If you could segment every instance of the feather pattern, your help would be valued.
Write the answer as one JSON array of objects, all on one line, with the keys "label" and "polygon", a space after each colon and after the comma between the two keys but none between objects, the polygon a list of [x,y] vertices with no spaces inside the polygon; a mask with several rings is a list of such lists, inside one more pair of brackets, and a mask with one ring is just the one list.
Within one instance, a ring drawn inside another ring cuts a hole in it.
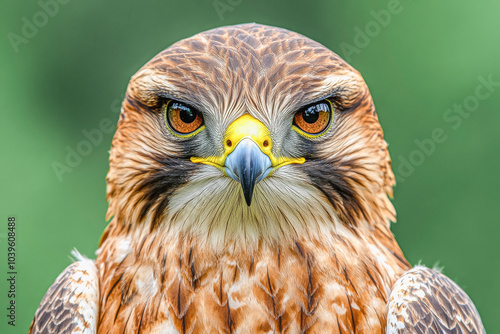
[{"label": "feather pattern", "polygon": [[[108,218],[110,222],[101,239],[94,270],[92,300],[99,299],[95,333],[382,333],[386,330],[396,333],[401,322],[411,332],[432,333],[454,324],[461,328],[460,316],[470,333],[482,325],[471,301],[450,281],[440,274],[411,269],[390,230],[390,221],[395,221],[395,211],[389,199],[395,182],[388,150],[369,91],[360,74],[335,54],[320,44],[292,31],[254,24],[216,28],[176,43],[156,56],[134,75],[130,81],[110,154],[110,168],[107,178]],[[256,185],[251,206],[247,205],[240,185],[215,167],[193,163],[189,158],[218,156],[223,153],[227,127],[244,114],[249,114],[266,126],[272,143],[272,154],[277,158],[305,158],[304,164],[290,164],[278,169]],[[328,98],[334,107],[331,124],[324,134],[311,138],[296,132],[291,124],[299,108]],[[205,127],[194,136],[180,137],[168,130],[163,110],[169,100],[176,100],[197,109],[203,117]],[[34,319],[33,328],[46,328],[48,314],[56,318],[89,301],[79,298],[60,310],[50,310],[51,300],[62,300],[61,293],[79,276],[79,265],[74,264],[65,271],[49,291]],[[405,299],[405,288],[412,294],[414,281],[429,286],[425,299]],[[420,309],[428,301],[432,307],[425,314]],[[416,316],[411,321],[405,318],[406,311]],[[84,312],[96,312],[92,303]]]},{"label": "feather pattern", "polygon": [[72,333],[91,334],[96,333],[99,299],[99,280],[94,262],[81,256],[75,250],[74,254],[78,261],[73,263],[62,272],[47,292],[35,314],[29,330],[29,334],[48,333]]},{"label": "feather pattern", "polygon": [[417,266],[400,277],[393,287],[388,306],[388,320],[386,334],[420,333],[424,334],[431,333],[486,333],[476,308],[465,292],[455,283],[439,272],[422,266]]},{"label": "feather pattern", "polygon": [[141,240],[139,248],[133,249],[124,260],[120,253],[110,254],[106,252],[117,240],[109,238],[103,243],[99,257],[108,260],[100,265],[101,293],[101,311],[98,333],[114,333],[157,332],[173,330],[179,333],[220,332],[251,333],[297,333],[301,332],[316,333],[336,332],[340,326],[340,333],[350,332],[369,333],[384,331],[386,316],[385,309],[392,283],[408,268],[407,263],[392,254],[393,242],[383,245],[375,236],[365,236],[363,240],[357,238],[348,230],[323,236],[322,240],[311,241],[306,238],[297,239],[294,244],[278,248],[263,244],[252,251],[246,251],[231,243],[225,248],[213,253],[199,238],[195,239],[185,236],[166,245],[163,240],[173,240],[162,231],[156,230],[151,233],[146,229],[131,236],[128,240]]}]

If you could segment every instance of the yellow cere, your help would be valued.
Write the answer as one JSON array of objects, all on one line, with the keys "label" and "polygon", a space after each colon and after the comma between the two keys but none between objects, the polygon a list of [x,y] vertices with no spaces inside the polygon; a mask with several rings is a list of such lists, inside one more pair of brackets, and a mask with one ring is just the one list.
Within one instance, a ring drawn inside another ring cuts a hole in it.
[{"label": "yellow cere", "polygon": [[216,167],[224,171],[224,166],[227,156],[232,153],[241,140],[245,138],[250,138],[257,144],[261,151],[269,157],[271,161],[273,169],[275,170],[285,165],[292,164],[292,163],[301,164],[305,162],[305,158],[282,157],[276,158],[272,152],[273,143],[268,129],[264,124],[249,114],[244,114],[229,125],[223,138],[224,151],[221,156],[211,156],[206,158],[196,157],[191,157],[191,161],[194,163],[202,163]]}]

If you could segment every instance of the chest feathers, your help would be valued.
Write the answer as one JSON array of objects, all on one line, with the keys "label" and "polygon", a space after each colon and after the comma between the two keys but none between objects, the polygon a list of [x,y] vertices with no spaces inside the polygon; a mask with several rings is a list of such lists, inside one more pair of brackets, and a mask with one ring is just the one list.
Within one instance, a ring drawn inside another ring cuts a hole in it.
[{"label": "chest feathers", "polygon": [[228,244],[225,249],[215,250],[205,245],[202,239],[191,236],[172,238],[162,230],[122,233],[112,233],[125,228],[112,221],[101,246],[96,263],[100,276],[100,324],[98,333],[337,333],[382,333],[386,322],[386,303],[392,284],[409,267],[388,229],[377,228],[363,235],[348,229],[337,230],[317,240],[301,237],[286,245],[259,244],[255,247],[245,248],[236,241]]}]

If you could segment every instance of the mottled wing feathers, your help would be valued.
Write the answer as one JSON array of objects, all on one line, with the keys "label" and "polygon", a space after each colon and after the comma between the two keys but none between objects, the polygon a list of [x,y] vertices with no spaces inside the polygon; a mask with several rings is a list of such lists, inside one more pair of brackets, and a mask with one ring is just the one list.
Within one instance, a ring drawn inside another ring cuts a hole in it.
[{"label": "mottled wing feathers", "polygon": [[80,256],[79,261],[74,263],[69,266],[61,273],[45,295],[35,315],[29,330],[28,334],[43,333],[79,333],[92,334],[96,332],[96,323],[98,311],[98,305],[99,295],[97,270],[93,261]]},{"label": "mottled wing feathers", "polygon": [[401,276],[395,284],[389,300],[388,309],[387,333],[423,333],[485,333],[480,317],[473,303],[462,289],[449,278],[438,272],[421,266],[417,266]]}]

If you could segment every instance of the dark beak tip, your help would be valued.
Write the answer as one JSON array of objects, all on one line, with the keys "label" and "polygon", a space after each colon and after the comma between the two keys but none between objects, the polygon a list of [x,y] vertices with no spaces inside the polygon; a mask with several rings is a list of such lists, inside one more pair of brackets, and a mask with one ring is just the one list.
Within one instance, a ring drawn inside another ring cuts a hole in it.
[{"label": "dark beak tip", "polygon": [[271,162],[268,156],[263,153],[257,144],[250,139],[243,139],[236,147],[232,153],[226,158],[226,168],[229,172],[229,176],[240,183],[242,191],[244,195],[247,206],[251,206],[254,189],[258,181],[257,181],[271,166]]},{"label": "dark beak tip", "polygon": [[245,182],[241,182],[242,189],[245,199],[247,205],[250,206],[252,201],[255,184],[255,180],[249,180],[247,179],[243,181]]},{"label": "dark beak tip", "polygon": [[247,206],[251,207],[250,206],[252,201],[252,194],[245,194],[245,199]]}]

